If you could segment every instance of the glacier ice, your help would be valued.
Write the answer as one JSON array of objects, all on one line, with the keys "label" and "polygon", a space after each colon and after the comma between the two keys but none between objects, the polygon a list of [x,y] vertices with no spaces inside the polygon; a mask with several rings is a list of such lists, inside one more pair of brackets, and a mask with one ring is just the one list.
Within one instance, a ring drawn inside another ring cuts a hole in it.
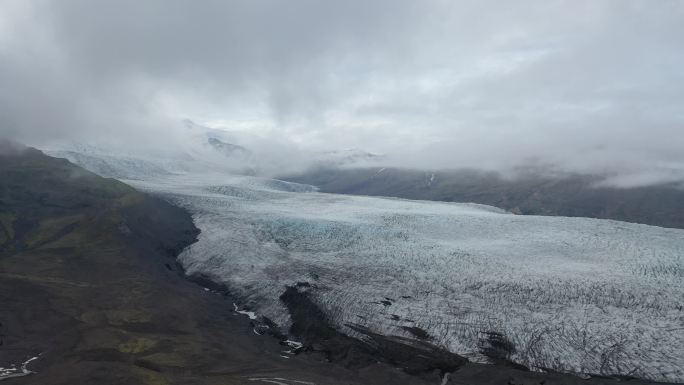
[{"label": "glacier ice", "polygon": [[[286,327],[289,321],[286,309],[278,300],[286,286],[309,281],[314,300],[343,331],[355,335],[345,324],[357,323],[378,332],[413,337],[408,330],[414,326],[427,332],[432,342],[477,361],[487,361],[481,350],[483,337],[496,333],[511,343],[505,357],[534,369],[547,368],[566,372],[628,375],[662,381],[684,381],[684,265],[684,231],[608,220],[514,215],[489,206],[317,193],[315,187],[257,177],[230,175],[213,168],[157,172],[155,163],[127,161],[110,166],[111,158],[95,162],[89,157],[70,157],[86,167],[117,170],[116,176],[139,188],[160,195],[191,211],[200,231],[199,240],[178,257],[189,273],[201,272],[229,286],[255,314],[265,315]],[[135,165],[128,179],[120,173]]]},{"label": "glacier ice", "polygon": [[192,211],[197,225],[202,231],[198,242],[183,252],[179,259],[190,273],[201,272],[225,283],[242,296],[256,312],[287,325],[287,312],[278,299],[286,286],[305,281],[315,285],[314,299],[341,328],[350,321],[384,333],[410,336],[403,327],[416,326],[428,332],[435,343],[476,360],[486,361],[479,348],[483,333],[495,332],[505,336],[515,347],[508,358],[533,368],[545,368],[581,373],[625,374],[658,380],[680,380],[684,378],[683,273],[684,231],[608,220],[513,215],[489,206],[322,194],[307,186],[298,187],[255,177],[195,174],[159,177],[155,180],[129,182],[140,188],[161,194]]}]

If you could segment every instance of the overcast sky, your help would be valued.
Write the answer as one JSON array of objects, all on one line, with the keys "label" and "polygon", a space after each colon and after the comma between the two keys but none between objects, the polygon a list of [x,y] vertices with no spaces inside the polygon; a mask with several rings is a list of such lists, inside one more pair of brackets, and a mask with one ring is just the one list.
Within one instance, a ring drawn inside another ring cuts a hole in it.
[{"label": "overcast sky", "polygon": [[298,0],[123,0],[107,1],[85,0],[1,0],[0,5],[0,134],[31,142],[46,139],[108,135],[137,141],[169,132],[185,117],[202,124],[290,141],[308,149],[358,148],[388,154],[401,154],[402,161],[423,168],[474,166],[497,168],[530,161],[581,170],[627,170],[638,178],[680,178],[684,167],[684,0],[460,1],[346,0],[342,1]]}]

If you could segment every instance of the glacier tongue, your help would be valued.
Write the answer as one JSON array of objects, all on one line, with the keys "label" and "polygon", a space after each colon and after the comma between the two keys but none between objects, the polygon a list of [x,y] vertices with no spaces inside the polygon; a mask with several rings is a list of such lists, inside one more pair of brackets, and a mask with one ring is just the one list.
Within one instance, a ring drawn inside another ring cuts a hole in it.
[{"label": "glacier tongue", "polygon": [[432,342],[477,360],[484,360],[483,347],[492,334],[506,340],[507,348],[494,353],[528,366],[582,373],[622,374],[660,380],[681,381],[684,377],[682,312],[684,231],[587,218],[516,216],[488,206],[321,194],[306,186],[292,186],[268,179],[220,174],[162,176],[148,181],[128,181],[137,187],[164,195],[192,211],[201,233],[198,241],[179,257],[189,273],[201,272],[220,277],[246,299],[254,310],[286,325],[289,319],[278,298],[286,286],[305,281],[314,286],[313,297],[339,327],[350,321],[383,333],[413,337],[409,330],[425,330]]},{"label": "glacier tongue", "polygon": [[684,231],[611,221],[580,218],[517,216],[489,206],[338,195],[317,193],[315,187],[271,179],[226,174],[234,166],[206,158],[198,163],[196,156],[181,159],[63,148],[51,154],[66,157],[92,171],[124,180],[137,187],[166,197],[191,211],[201,232],[198,242],[185,250],[179,259],[189,273],[199,272],[219,278],[241,296],[254,311],[286,326],[290,320],[279,298],[286,286],[307,282],[314,300],[341,329],[354,336],[345,323],[359,324],[380,333],[424,339],[475,360],[488,360],[483,353],[538,368],[581,373],[621,374],[663,381],[684,381],[684,303]]}]

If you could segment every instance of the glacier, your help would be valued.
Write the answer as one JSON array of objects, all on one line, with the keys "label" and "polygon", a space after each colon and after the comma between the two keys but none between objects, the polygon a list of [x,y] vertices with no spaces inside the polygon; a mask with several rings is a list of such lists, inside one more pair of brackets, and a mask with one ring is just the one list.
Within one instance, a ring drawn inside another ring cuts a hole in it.
[{"label": "glacier", "polygon": [[[507,358],[533,369],[608,375],[626,375],[660,381],[684,381],[684,265],[684,231],[608,220],[514,215],[490,206],[318,193],[315,187],[260,177],[229,174],[213,168],[159,172],[157,165],[146,170],[141,169],[142,162],[135,163],[134,179],[121,174],[122,164],[117,165],[117,177],[139,189],[160,195],[190,211],[200,231],[199,240],[178,257],[188,274],[202,273],[226,285],[242,299],[241,307],[274,320],[286,330],[290,318],[279,298],[286,287],[304,281],[312,285],[311,296],[340,330],[355,336],[346,323],[360,324],[376,332],[413,338],[409,328],[416,327],[428,332],[430,342],[478,362],[489,360],[481,351],[488,335],[495,333],[511,343]],[[71,157],[88,169],[91,157]],[[99,157],[97,170],[106,170],[102,163],[113,159]]]}]

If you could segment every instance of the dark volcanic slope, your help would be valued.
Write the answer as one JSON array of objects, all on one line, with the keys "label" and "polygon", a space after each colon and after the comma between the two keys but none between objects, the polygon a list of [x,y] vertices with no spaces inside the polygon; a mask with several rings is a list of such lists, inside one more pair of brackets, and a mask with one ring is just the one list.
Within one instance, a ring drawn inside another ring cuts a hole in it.
[{"label": "dark volcanic slope", "polygon": [[610,219],[675,228],[684,228],[684,190],[674,185],[664,185],[634,188],[595,187],[600,177],[581,175],[568,175],[556,178],[531,175],[522,176],[513,180],[501,178],[498,174],[464,170],[431,172],[397,169],[364,168],[360,169],[318,169],[300,175],[283,178],[290,181],[315,185],[323,192],[393,197],[454,202],[470,202],[496,206],[519,214],[568,216]]}]

